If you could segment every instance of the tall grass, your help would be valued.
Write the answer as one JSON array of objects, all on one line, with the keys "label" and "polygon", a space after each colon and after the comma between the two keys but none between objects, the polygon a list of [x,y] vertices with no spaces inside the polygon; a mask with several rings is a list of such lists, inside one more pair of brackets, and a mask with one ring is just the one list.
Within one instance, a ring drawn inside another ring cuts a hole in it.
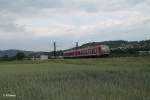
[{"label": "tall grass", "polygon": [[[38,62],[29,62],[31,63],[25,61],[21,63],[19,62],[4,63],[0,65],[0,100],[150,100],[150,67],[149,58],[110,58],[108,59],[96,59],[64,60],[55,60],[37,63]],[[10,94],[15,94],[17,97],[5,97],[2,95],[7,93]]]}]

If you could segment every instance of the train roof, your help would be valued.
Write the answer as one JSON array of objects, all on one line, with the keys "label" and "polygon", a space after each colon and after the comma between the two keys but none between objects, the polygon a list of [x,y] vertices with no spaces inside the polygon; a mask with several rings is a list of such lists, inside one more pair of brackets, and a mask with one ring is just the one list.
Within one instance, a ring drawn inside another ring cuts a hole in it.
[{"label": "train roof", "polygon": [[74,49],[65,51],[64,53],[68,53],[73,52],[77,50],[82,50],[94,48],[99,47],[107,47],[105,46],[109,47],[106,45],[98,45],[94,46],[91,46],[83,48],[75,49],[77,48]]}]

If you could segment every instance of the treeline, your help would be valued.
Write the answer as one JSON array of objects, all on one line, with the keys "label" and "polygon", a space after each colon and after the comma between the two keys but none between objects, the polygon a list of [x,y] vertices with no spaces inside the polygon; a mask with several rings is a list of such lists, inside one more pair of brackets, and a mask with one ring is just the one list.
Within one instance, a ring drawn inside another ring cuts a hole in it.
[{"label": "treeline", "polygon": [[0,57],[0,61],[9,61],[18,60],[22,60],[27,57],[24,52],[18,52],[15,56],[11,56],[11,57],[7,55],[5,55],[2,57]]},{"label": "treeline", "polygon": [[123,49],[125,50],[121,49],[111,50],[111,52],[110,56],[113,57],[131,57],[144,56],[150,56],[147,52],[145,52],[141,54],[139,53],[141,52],[133,48],[129,48],[127,49]]},{"label": "treeline", "polygon": [[150,50],[150,40],[135,41],[127,41],[121,40],[117,40],[115,41],[111,41],[97,42],[91,42],[81,45],[80,48],[88,47],[88,46],[103,45],[107,45],[111,48],[125,47],[123,48],[133,47],[139,49],[146,50]]},{"label": "treeline", "polygon": [[143,41],[134,41],[121,43],[119,46],[115,47],[112,47],[110,44],[111,50],[111,55],[114,56],[150,56],[150,40],[147,40]]}]

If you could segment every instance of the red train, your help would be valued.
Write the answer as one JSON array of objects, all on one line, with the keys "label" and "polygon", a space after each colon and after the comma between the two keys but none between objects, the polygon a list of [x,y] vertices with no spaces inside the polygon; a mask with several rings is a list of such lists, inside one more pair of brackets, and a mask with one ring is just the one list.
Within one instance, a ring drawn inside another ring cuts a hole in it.
[{"label": "red train", "polygon": [[96,57],[109,56],[110,52],[110,50],[108,46],[104,45],[97,45],[99,46],[94,46],[80,49],[70,50],[64,52],[64,58],[71,58],[86,57]]}]

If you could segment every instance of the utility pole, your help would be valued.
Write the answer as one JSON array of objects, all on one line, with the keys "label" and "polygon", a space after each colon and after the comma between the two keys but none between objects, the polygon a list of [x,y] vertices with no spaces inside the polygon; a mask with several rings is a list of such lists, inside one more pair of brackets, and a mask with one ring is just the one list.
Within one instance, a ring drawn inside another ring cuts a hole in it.
[{"label": "utility pole", "polygon": [[56,59],[56,42],[54,42],[54,56]]},{"label": "utility pole", "polygon": [[75,52],[75,56],[77,56],[78,44],[78,42],[76,42]]},{"label": "utility pole", "polygon": [[78,48],[78,42],[76,42],[76,51]]}]

